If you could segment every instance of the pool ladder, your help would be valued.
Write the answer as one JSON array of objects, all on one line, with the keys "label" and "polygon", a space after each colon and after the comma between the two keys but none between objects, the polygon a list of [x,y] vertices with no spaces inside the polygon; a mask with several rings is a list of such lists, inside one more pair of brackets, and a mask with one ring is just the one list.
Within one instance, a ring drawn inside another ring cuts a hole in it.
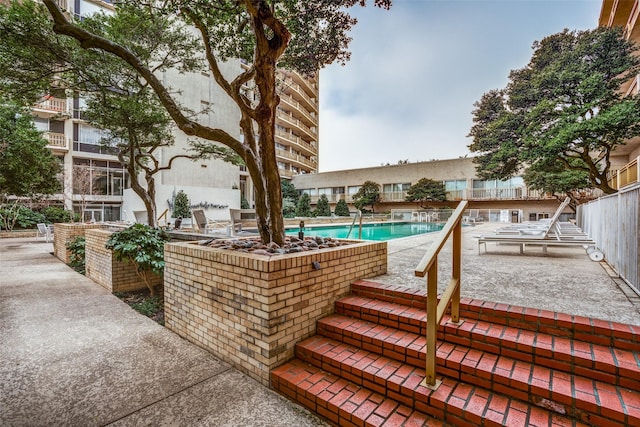
[{"label": "pool ladder", "polygon": [[347,234],[346,239],[348,239],[353,228],[355,224],[356,219],[359,217],[359,228],[358,239],[361,240],[362,238],[362,212],[361,210],[357,210],[352,222],[352,223]]}]

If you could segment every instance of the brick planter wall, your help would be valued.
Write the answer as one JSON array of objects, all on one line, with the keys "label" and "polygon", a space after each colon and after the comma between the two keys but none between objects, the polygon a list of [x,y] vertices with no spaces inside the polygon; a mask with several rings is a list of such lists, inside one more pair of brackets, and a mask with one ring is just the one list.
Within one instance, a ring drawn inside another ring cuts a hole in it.
[{"label": "brick planter wall", "polygon": [[66,247],[66,243],[73,241],[78,236],[85,236],[86,230],[97,229],[101,228],[103,226],[99,224],[69,223],[56,223],[54,226],[54,237],[53,241],[54,251],[54,256],[55,256],[66,264],[68,264],[70,260],[70,254]]},{"label": "brick planter wall", "polygon": [[[136,270],[133,263],[116,261],[113,256],[112,251],[105,248],[105,244],[114,231],[101,229],[95,230],[86,230],[85,235],[86,240],[85,253],[85,264],[86,276],[111,292],[124,292],[144,289],[148,289],[143,280],[136,274]],[[162,277],[157,277],[154,281],[154,286],[162,283]]]},{"label": "brick planter wall", "polygon": [[[373,277],[387,272],[387,242],[359,242],[343,247],[270,257],[199,246],[195,243],[165,244],[165,326],[190,341],[203,347],[265,385],[269,385],[269,372],[294,356],[294,344],[315,333],[316,320],[333,312],[335,300],[349,293],[351,283],[359,279]],[[314,270],[311,262],[319,262],[321,269]]]}]

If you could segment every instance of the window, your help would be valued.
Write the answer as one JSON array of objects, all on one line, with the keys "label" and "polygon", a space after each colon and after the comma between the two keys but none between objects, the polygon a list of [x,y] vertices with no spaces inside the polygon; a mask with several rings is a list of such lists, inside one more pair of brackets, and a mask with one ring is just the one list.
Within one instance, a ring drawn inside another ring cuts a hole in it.
[{"label": "window", "polygon": [[466,189],[467,185],[467,181],[465,180],[448,180],[444,181],[445,191],[449,192],[454,191],[461,191]]},{"label": "window", "polygon": [[408,191],[412,184],[408,183],[395,183],[393,184],[384,184],[383,187],[383,191],[384,193],[388,193],[399,192]]},{"label": "window", "polygon": [[361,186],[349,186],[348,189],[348,194],[351,196],[355,195],[355,194],[360,190]]},{"label": "window", "polygon": [[129,186],[128,174],[124,169],[120,163],[87,159],[79,159],[75,158],[73,168],[73,194],[90,195],[122,196],[124,188]]}]

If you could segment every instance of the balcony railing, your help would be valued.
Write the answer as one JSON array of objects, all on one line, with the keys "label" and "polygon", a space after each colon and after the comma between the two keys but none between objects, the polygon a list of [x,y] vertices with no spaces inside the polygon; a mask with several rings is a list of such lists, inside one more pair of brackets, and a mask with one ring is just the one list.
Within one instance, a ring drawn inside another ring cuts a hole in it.
[{"label": "balcony railing", "polygon": [[50,132],[46,132],[42,135],[48,142],[48,147],[58,149],[62,149],[69,150],[69,139],[64,136],[66,135],[59,133]]},{"label": "balcony railing", "polygon": [[381,195],[381,201],[384,202],[403,202],[406,200],[407,192],[405,191],[397,191],[395,192],[382,192]]},{"label": "balcony railing", "polygon": [[313,130],[307,126],[299,120],[286,113],[282,111],[278,111],[276,117],[281,120],[293,126],[306,133],[310,138],[316,139],[317,135],[315,130]]},{"label": "balcony railing", "polygon": [[34,105],[34,109],[54,114],[67,113],[67,104],[66,99],[49,97],[44,100],[39,102]]},{"label": "balcony railing", "polygon": [[297,155],[290,152],[284,150],[276,149],[276,155],[282,158],[293,161],[306,166],[310,168],[317,168],[317,164],[311,160],[307,159],[303,156]]},{"label": "balcony railing", "polygon": [[638,182],[638,177],[640,174],[640,156],[630,162],[619,170],[611,172],[609,176],[608,182],[609,186],[617,190],[631,184]]},{"label": "balcony railing", "polygon": [[311,123],[315,126],[317,126],[318,119],[310,114],[309,113],[306,108],[297,101],[292,97],[285,94],[280,95],[281,100],[287,103],[294,108],[299,112]]},{"label": "balcony railing", "polygon": [[313,155],[317,155],[317,148],[305,141],[299,137],[294,135],[291,133],[280,130],[276,130],[276,136],[282,138],[285,142],[290,144],[293,143],[298,145],[308,151],[309,154]]}]

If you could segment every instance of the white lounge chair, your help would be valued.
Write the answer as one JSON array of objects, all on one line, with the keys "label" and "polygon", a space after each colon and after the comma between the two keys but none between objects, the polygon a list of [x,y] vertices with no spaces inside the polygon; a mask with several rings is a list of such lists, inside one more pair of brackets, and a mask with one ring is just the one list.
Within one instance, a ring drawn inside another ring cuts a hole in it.
[{"label": "white lounge chair", "polygon": [[53,226],[47,226],[49,225],[42,223],[40,223],[36,225],[38,230],[37,235],[37,237],[44,237],[46,243],[53,241],[52,240],[53,230]]}]

